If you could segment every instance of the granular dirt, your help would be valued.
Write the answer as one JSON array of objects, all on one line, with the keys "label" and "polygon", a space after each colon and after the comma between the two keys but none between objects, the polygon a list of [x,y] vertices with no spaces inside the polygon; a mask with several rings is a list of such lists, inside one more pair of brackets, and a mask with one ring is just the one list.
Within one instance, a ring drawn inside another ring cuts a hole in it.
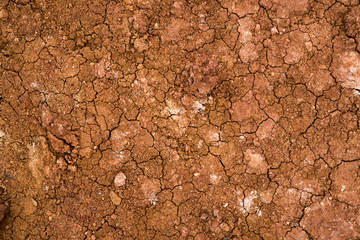
[{"label": "granular dirt", "polygon": [[[10,205],[10,211],[0,224],[0,239],[87,239],[250,239],[312,239],[341,240],[360,239],[360,0],[165,0],[76,0],[1,0],[0,9],[0,200]],[[0,209],[0,218],[6,212]]]}]

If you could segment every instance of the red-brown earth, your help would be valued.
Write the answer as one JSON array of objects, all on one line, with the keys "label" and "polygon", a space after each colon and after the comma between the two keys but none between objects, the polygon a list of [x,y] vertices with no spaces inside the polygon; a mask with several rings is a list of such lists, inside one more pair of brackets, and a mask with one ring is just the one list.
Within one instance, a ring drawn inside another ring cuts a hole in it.
[{"label": "red-brown earth", "polygon": [[0,200],[0,210],[0,239],[197,239],[299,239],[354,240],[360,237],[360,0],[211,0],[207,1],[161,0],[90,1],[2,0],[0,6]]}]

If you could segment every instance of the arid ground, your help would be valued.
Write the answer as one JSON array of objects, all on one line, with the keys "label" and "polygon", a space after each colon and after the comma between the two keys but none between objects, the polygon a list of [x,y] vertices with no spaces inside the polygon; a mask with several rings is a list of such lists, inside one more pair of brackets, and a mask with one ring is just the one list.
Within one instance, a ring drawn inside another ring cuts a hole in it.
[{"label": "arid ground", "polygon": [[0,201],[8,205],[10,211],[0,224],[0,239],[8,240],[127,239],[233,239],[246,240],[269,239],[304,240],[308,239],[341,240],[360,240],[360,0],[57,0],[0,0]]}]

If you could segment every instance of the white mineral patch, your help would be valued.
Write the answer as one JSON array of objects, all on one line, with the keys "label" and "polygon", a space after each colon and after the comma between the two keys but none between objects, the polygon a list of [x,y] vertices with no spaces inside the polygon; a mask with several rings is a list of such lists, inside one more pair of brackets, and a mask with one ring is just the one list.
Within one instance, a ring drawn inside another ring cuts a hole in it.
[{"label": "white mineral patch", "polygon": [[205,106],[200,102],[199,101],[195,101],[193,105],[194,112],[197,113],[198,113],[205,110]]},{"label": "white mineral patch", "polygon": [[158,200],[158,199],[154,192],[149,192],[148,195],[148,199],[153,206],[155,206],[157,204]]},{"label": "white mineral patch", "polygon": [[248,212],[251,211],[252,206],[253,208],[254,199],[257,199],[258,198],[257,191],[256,192],[255,190],[250,192],[249,196],[245,197],[243,201],[240,201],[240,206],[243,208],[244,212]]},{"label": "white mineral patch", "polygon": [[210,180],[211,184],[217,184],[220,182],[220,178],[222,177],[220,177],[215,174],[210,174]]},{"label": "white mineral patch", "polygon": [[351,52],[346,52],[336,55],[334,59],[334,63],[332,64],[331,69],[337,81],[341,82],[342,86],[345,87],[349,88],[360,89],[360,54],[354,51],[349,51]]}]

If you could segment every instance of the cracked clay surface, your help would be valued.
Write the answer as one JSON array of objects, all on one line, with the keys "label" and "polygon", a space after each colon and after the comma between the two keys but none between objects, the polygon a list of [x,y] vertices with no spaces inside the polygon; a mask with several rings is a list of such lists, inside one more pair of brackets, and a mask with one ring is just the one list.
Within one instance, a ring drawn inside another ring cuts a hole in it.
[{"label": "cracked clay surface", "polygon": [[126,0],[122,1],[106,0],[0,0],[0,198],[1,208],[0,239],[31,240],[81,239],[86,240],[106,239],[225,239],[252,240],[264,239],[307,240],[360,240],[360,0]]}]

